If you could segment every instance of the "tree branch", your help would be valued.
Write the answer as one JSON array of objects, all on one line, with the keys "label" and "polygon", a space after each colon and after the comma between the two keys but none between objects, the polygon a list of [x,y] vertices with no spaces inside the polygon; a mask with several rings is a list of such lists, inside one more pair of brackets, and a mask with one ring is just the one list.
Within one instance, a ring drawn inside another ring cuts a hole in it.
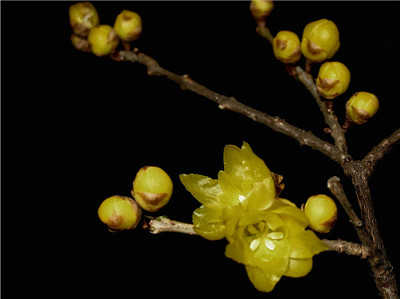
[{"label": "tree branch", "polygon": [[324,117],[324,120],[331,130],[331,135],[334,139],[336,144],[341,151],[347,152],[346,140],[344,135],[344,131],[339,124],[334,114],[329,112],[325,103],[321,99],[317,91],[316,86],[312,77],[301,68],[298,65],[295,69],[297,74],[298,79],[302,82],[306,89],[310,92],[317,104]]},{"label": "tree branch", "polygon": [[220,109],[233,111],[248,117],[253,120],[269,127],[275,131],[296,139],[302,145],[306,145],[314,149],[319,151],[337,163],[342,164],[350,159],[348,154],[344,153],[328,142],[322,140],[316,136],[311,132],[300,129],[288,123],[284,120],[278,117],[274,117],[246,105],[238,101],[234,98],[225,96],[217,93],[194,81],[187,75],[180,76],[163,68],[152,58],[142,53],[138,53],[137,49],[134,51],[119,51],[113,58],[118,61],[123,61],[138,62],[146,66],[148,75],[164,77],[180,85],[183,90],[190,90],[212,101],[217,103]]},{"label": "tree branch", "polygon": [[[167,232],[179,233],[193,235],[197,235],[193,228],[192,224],[172,220],[165,216],[155,218],[151,217],[151,221],[143,227],[146,228],[153,234],[157,234]],[[361,244],[353,243],[341,240],[331,240],[323,239],[322,242],[328,246],[331,251],[335,251],[341,253],[345,253],[349,255],[359,256],[360,258],[364,259],[369,256],[369,252],[367,248]]]},{"label": "tree branch", "polygon": [[388,137],[384,139],[376,146],[364,157],[362,161],[365,166],[369,177],[372,173],[374,168],[378,161],[382,159],[393,147],[395,145],[400,142],[400,128],[393,133]]}]

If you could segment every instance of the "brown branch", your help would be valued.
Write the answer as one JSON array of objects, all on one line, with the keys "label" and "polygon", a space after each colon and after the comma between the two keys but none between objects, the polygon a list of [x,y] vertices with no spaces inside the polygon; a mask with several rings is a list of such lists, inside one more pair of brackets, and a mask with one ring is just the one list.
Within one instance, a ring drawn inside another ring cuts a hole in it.
[{"label": "brown branch", "polygon": [[326,106],[325,102],[322,101],[317,91],[316,86],[312,77],[300,67],[298,65],[295,69],[297,74],[298,79],[302,82],[306,89],[310,92],[317,104],[324,117],[324,121],[329,127],[331,131],[331,135],[334,139],[336,144],[342,152],[347,152],[347,148],[346,141],[344,134],[344,130],[342,128],[339,124],[334,114],[329,112]]},{"label": "brown branch", "polygon": [[354,210],[343,189],[343,187],[338,177],[334,176],[329,179],[327,183],[327,187],[331,192],[337,199],[342,206],[349,217],[350,218],[350,222],[355,226],[356,230],[360,229],[361,228],[363,223],[362,222],[359,218]]},{"label": "brown branch", "polygon": [[197,235],[197,234],[194,230],[192,224],[185,223],[169,219],[168,217],[162,216],[151,220],[150,221],[148,225],[149,230],[152,234],[156,234],[166,232],[172,232],[193,235]]},{"label": "brown branch", "polygon": [[393,147],[396,144],[400,142],[400,128],[393,133],[388,137],[384,139],[376,146],[364,157],[362,161],[365,166],[369,176],[372,174],[374,166],[376,165],[378,161],[382,159]]},{"label": "brown branch", "polygon": [[369,251],[368,248],[361,244],[349,242],[341,240],[332,240],[322,239],[322,242],[328,246],[329,246],[330,250],[332,251],[336,251],[340,253],[345,253],[349,255],[353,255],[358,256],[362,259],[366,259],[369,255]]},{"label": "brown branch", "polygon": [[[148,223],[148,226],[144,226],[153,234],[157,234],[167,232],[179,233],[193,235],[197,235],[193,228],[192,224],[180,222],[175,220],[172,220],[165,216],[154,218]],[[364,259],[368,257],[369,253],[368,249],[364,246],[360,244],[353,243],[341,240],[330,240],[324,239],[321,241],[329,247],[331,251],[335,251],[341,253],[345,253],[349,255],[359,256],[360,258]]]},{"label": "brown branch", "polygon": [[306,145],[314,149],[319,151],[337,163],[342,164],[348,160],[350,157],[328,142],[322,140],[316,136],[311,132],[303,130],[292,125],[278,117],[274,117],[246,105],[238,101],[234,98],[225,96],[217,93],[194,81],[187,75],[180,76],[163,68],[152,58],[137,51],[119,51],[114,59],[121,61],[139,62],[147,67],[147,73],[152,76],[160,76],[179,84],[182,89],[192,91],[212,101],[217,103],[220,109],[225,110],[233,111],[248,117],[253,120],[269,127],[275,131],[296,139],[302,145]]}]

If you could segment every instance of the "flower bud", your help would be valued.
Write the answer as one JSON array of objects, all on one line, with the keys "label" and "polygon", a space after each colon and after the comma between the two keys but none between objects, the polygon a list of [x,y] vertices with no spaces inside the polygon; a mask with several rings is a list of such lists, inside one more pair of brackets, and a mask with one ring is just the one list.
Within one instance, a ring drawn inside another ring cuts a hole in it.
[{"label": "flower bud", "polygon": [[127,10],[123,10],[117,17],[114,24],[114,29],[121,40],[126,41],[132,41],[138,38],[142,30],[142,22],[140,17],[137,13]]},{"label": "flower bud", "polygon": [[171,197],[173,188],[173,184],[170,178],[166,172],[159,167],[151,166],[147,166],[140,169],[137,174],[133,182],[133,187],[132,194],[138,204],[145,210],[151,212],[157,211],[166,205],[169,201]]},{"label": "flower bud", "polygon": [[372,117],[376,114],[379,108],[379,101],[377,97],[373,94],[366,92],[357,92],[350,98],[346,104],[346,116],[349,121],[357,124],[361,125],[365,123]]},{"label": "flower bud", "polygon": [[284,63],[295,63],[301,58],[300,41],[298,37],[295,33],[288,31],[280,31],[273,40],[273,50],[276,58]]},{"label": "flower bud", "polygon": [[113,53],[118,45],[119,39],[115,31],[111,26],[107,25],[100,25],[91,29],[88,38],[89,43],[91,46],[92,53],[93,53],[97,56],[103,56],[108,55]]},{"label": "flower bud", "polygon": [[337,219],[337,207],[334,201],[329,197],[320,193],[319,195],[311,196],[307,201],[304,208],[304,212],[309,221],[310,228],[317,232],[322,233],[327,233],[331,231],[335,224]]},{"label": "flower bud", "polygon": [[86,39],[74,34],[72,34],[71,37],[71,42],[75,48],[76,49],[80,51],[87,52],[91,52],[89,43]]},{"label": "flower bud", "polygon": [[333,99],[342,94],[346,91],[349,85],[351,76],[348,68],[343,64],[339,62],[325,62],[320,68],[316,84],[319,94],[323,97],[327,99]]},{"label": "flower bud", "polygon": [[339,48],[340,44],[339,37],[339,32],[334,22],[326,19],[321,19],[307,24],[303,32],[301,44],[301,50],[304,56],[310,60],[314,62],[321,62],[332,57],[336,53]]},{"label": "flower bud", "polygon": [[74,33],[82,37],[87,37],[90,30],[99,24],[99,17],[97,11],[93,5],[89,2],[81,2],[70,6],[69,11],[70,24],[72,28]]},{"label": "flower bud", "polygon": [[103,201],[100,206],[98,210],[98,216],[102,222],[106,224],[111,230],[117,231],[134,229],[140,221],[142,213],[141,209],[135,201],[132,198],[116,195],[108,198]]},{"label": "flower bud", "polygon": [[274,5],[273,1],[267,0],[252,0],[250,5],[250,9],[251,13],[256,20],[260,21],[264,20],[269,16],[272,11],[274,7]]}]

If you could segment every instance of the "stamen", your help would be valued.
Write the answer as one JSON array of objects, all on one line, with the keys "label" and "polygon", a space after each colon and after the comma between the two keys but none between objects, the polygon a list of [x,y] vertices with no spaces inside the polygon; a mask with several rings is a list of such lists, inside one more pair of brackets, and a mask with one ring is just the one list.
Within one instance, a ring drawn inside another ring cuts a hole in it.
[{"label": "stamen", "polygon": [[274,251],[276,247],[275,245],[270,239],[266,238],[264,240],[265,247],[266,246],[269,250]]},{"label": "stamen", "polygon": [[260,242],[261,243],[259,238],[255,239],[250,243],[250,246],[251,250],[255,251],[260,246]]},{"label": "stamen", "polygon": [[268,233],[266,236],[271,239],[274,240],[279,240],[283,238],[283,232],[270,232],[272,233]]}]

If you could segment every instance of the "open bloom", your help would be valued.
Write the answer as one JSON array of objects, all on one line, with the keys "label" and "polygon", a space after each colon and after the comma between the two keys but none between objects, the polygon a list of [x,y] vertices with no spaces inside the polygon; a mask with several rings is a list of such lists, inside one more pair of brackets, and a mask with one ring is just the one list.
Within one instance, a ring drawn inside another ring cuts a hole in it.
[{"label": "open bloom", "polygon": [[305,230],[309,223],[302,211],[291,202],[285,199],[277,198],[274,176],[262,160],[254,154],[249,145],[244,142],[241,149],[232,145],[227,145],[224,150],[224,171],[219,171],[218,181],[205,176],[193,174],[179,176],[186,189],[203,205],[193,212],[193,222],[195,231],[206,239],[217,240],[225,237],[228,241],[225,253],[227,257],[245,265],[249,277],[254,286],[261,291],[270,292],[283,275],[293,277],[299,277],[307,275],[312,267],[312,256],[328,249],[311,230]]}]

